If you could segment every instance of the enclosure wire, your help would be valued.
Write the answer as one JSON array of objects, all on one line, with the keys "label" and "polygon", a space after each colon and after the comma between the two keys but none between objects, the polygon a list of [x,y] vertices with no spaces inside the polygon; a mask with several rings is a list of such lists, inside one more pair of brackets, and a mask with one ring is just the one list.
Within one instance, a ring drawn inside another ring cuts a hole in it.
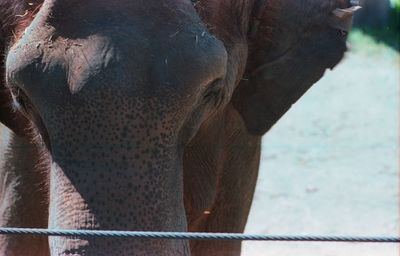
[{"label": "enclosure wire", "polygon": [[254,241],[274,241],[297,242],[348,242],[371,243],[400,243],[400,237],[384,236],[337,236],[295,235],[275,235],[253,234],[229,233],[206,233],[184,232],[160,232],[126,231],[91,230],[69,230],[26,228],[0,228],[0,235],[21,235],[44,236],[78,237],[98,237],[121,238],[148,239],[190,240],[231,240]]}]

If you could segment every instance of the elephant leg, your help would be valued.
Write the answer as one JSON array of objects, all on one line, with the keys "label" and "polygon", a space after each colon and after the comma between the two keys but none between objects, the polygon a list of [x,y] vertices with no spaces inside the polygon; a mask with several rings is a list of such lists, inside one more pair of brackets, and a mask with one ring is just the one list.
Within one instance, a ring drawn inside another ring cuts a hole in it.
[{"label": "elephant leg", "polygon": [[[46,173],[38,168],[39,153],[36,147],[27,140],[16,136],[9,131],[4,132],[4,125],[0,134],[4,136],[4,133],[10,133],[10,139],[7,146],[1,148],[4,157],[1,159],[2,165],[0,169],[0,227],[47,228],[48,205]],[[47,237],[22,236],[0,235],[0,256],[44,256],[49,255]]]},{"label": "elephant leg", "polygon": [[[261,137],[248,136],[242,134],[233,140],[235,141],[228,141],[225,151],[225,158],[221,159],[223,166],[219,171],[217,186],[216,197],[211,208],[204,212],[203,215],[191,223],[189,230],[195,232],[217,232],[240,233],[244,231],[251,205],[257,180],[260,156],[260,151]],[[240,255],[241,249],[241,241],[215,241],[209,240],[207,241],[191,241],[191,248],[192,256],[236,256]]]}]

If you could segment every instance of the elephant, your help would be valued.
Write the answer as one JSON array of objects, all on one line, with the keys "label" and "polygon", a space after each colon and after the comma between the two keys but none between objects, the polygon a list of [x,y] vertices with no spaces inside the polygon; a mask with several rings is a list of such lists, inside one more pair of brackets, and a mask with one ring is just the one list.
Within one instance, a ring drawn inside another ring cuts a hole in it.
[{"label": "elephant", "polygon": [[[355,7],[347,0],[201,0],[197,1],[181,0],[113,1],[95,0],[0,0],[1,100],[0,121],[8,127],[10,135],[1,174],[1,200],[0,225],[11,227],[39,227],[53,229],[135,230],[148,231],[243,232],[251,205],[258,173],[262,137],[301,96],[330,69],[338,64],[346,52],[346,39]],[[85,237],[55,237],[31,239],[12,236],[0,236],[0,255],[162,255],[240,255],[241,243],[236,241],[145,240]]]}]

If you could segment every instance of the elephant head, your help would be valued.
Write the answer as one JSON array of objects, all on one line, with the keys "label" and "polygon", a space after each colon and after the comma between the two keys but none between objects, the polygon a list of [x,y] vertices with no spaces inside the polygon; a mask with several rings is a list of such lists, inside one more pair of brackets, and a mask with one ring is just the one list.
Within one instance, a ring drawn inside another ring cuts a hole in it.
[{"label": "elephant head", "polygon": [[[1,41],[7,52],[5,67],[7,86],[11,92],[4,101],[9,104],[11,94],[15,107],[27,118],[12,119],[9,126],[14,129],[26,119],[32,124],[47,151],[52,163],[49,172],[49,228],[182,231],[188,230],[184,201],[184,172],[190,172],[192,158],[183,159],[189,144],[192,152],[201,151],[200,145],[192,142],[204,139],[224,121],[225,128],[239,123],[239,133],[259,139],[324,72],[338,63],[346,49],[346,32],[340,27],[344,20],[333,11],[349,8],[346,0],[285,0],[269,1],[243,0],[237,1],[217,0],[157,0],[137,1],[127,0],[105,1],[49,0],[23,1],[0,0],[3,34]],[[189,255],[188,243],[184,241],[141,241],[81,238],[53,238],[49,239],[51,252],[55,255]],[[10,121],[10,110],[8,105],[1,116],[3,122]],[[228,113],[234,113],[232,119],[223,118]],[[215,145],[227,143],[215,140]],[[204,158],[204,168],[209,168]]]}]

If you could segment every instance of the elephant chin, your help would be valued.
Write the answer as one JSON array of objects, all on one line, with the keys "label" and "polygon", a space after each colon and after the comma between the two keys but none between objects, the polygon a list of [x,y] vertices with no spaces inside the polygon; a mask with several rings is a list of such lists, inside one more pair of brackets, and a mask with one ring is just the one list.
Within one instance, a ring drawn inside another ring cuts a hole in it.
[{"label": "elephant chin", "polygon": [[[112,156],[94,161],[57,159],[52,163],[50,178],[50,200],[49,229],[86,229],[152,231],[186,231],[187,227],[182,196],[182,176],[182,171],[178,159],[171,161],[170,152],[162,152],[167,155],[160,154],[157,162],[151,161],[145,163],[145,168],[138,169],[144,162],[139,162],[134,158],[124,158],[114,163]],[[155,241],[103,238],[86,238],[52,237],[49,239],[51,255],[189,255],[189,246],[187,242],[163,240]]]}]

